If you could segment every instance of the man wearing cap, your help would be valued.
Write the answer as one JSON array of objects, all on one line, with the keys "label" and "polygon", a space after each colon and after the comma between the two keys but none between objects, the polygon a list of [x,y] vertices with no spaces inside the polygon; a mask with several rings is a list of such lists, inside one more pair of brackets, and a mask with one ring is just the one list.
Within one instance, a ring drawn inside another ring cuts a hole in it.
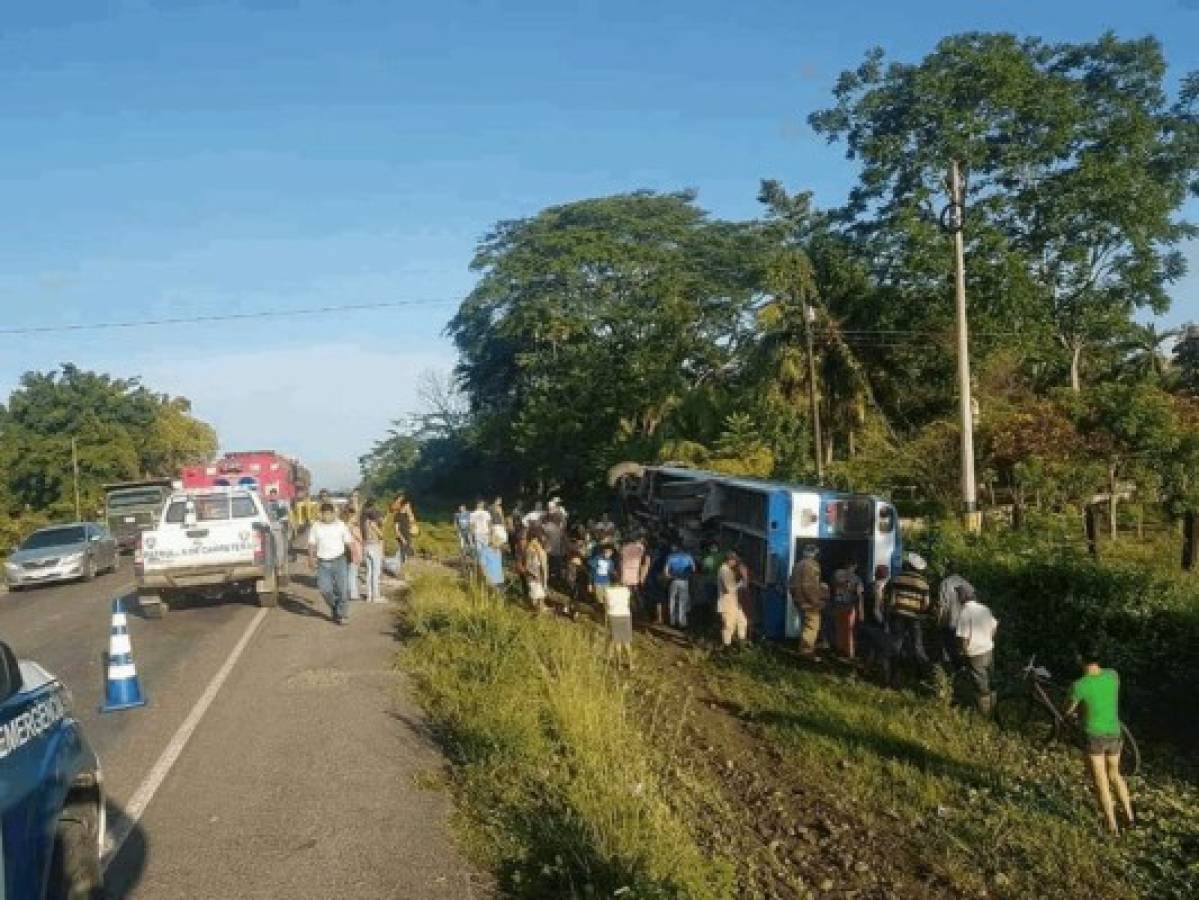
[{"label": "man wearing cap", "polygon": [[905,556],[900,574],[894,577],[889,584],[887,603],[889,614],[891,634],[900,657],[913,660],[922,667],[927,667],[928,659],[923,643],[922,619],[929,614],[931,602],[931,591],[924,573],[928,566],[923,557],[913,552]]},{"label": "man wearing cap", "polygon": [[802,619],[802,631],[800,641],[800,653],[806,656],[813,656],[820,631],[822,613],[828,597],[828,587],[822,583],[820,566],[818,560],[818,548],[811,543],[803,547],[801,560],[794,566],[789,583],[791,600]]}]

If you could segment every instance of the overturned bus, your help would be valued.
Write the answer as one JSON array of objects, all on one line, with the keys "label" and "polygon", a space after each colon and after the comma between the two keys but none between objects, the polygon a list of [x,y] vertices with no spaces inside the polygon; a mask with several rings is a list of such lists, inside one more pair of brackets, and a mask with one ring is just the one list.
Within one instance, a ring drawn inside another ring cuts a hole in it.
[{"label": "overturned bus", "polygon": [[671,466],[645,466],[625,462],[609,471],[609,482],[617,491],[626,517],[651,530],[667,530],[678,535],[693,552],[707,541],[714,541],[723,549],[735,549],[748,566],[759,626],[765,636],[776,639],[798,635],[800,619],[788,601],[787,580],[806,543],[819,547],[824,580],[830,582],[834,570],[850,559],[856,562],[863,581],[869,586],[877,565],[887,565],[892,572],[898,571],[902,554],[898,515],[893,505],[883,497]]}]

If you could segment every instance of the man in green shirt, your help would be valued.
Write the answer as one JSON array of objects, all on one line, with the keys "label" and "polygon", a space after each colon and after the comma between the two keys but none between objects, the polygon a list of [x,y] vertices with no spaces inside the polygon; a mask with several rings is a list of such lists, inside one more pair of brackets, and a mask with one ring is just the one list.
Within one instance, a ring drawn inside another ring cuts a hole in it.
[{"label": "man in green shirt", "polygon": [[1127,785],[1119,770],[1119,760],[1122,748],[1121,728],[1118,714],[1119,676],[1115,670],[1101,668],[1094,647],[1086,647],[1080,656],[1084,674],[1071,686],[1070,701],[1066,714],[1071,717],[1082,705],[1088,767],[1095,786],[1097,797],[1110,831],[1114,834],[1120,833],[1109,786],[1113,784],[1130,828],[1134,822],[1131,800]]}]

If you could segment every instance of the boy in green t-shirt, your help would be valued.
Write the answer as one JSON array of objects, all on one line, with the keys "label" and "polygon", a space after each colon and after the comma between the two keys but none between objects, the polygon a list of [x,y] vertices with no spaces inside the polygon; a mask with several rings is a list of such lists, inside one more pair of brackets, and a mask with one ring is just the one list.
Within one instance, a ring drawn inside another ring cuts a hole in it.
[{"label": "boy in green t-shirt", "polygon": [[1094,784],[1101,809],[1112,834],[1119,833],[1110,787],[1113,783],[1130,828],[1134,822],[1131,800],[1127,785],[1119,770],[1119,760],[1122,748],[1121,728],[1118,714],[1119,676],[1115,670],[1100,668],[1097,651],[1092,647],[1087,647],[1080,655],[1084,675],[1073,683],[1070,694],[1070,704],[1065,714],[1072,717],[1082,705],[1088,767]]}]

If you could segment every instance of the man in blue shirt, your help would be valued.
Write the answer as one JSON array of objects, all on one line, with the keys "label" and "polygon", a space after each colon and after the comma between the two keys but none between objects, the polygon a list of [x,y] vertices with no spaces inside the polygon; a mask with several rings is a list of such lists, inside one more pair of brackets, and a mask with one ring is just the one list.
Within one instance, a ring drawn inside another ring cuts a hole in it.
[{"label": "man in blue shirt", "polygon": [[615,580],[617,562],[614,556],[614,546],[605,542],[591,558],[589,566],[594,595],[597,601],[606,608],[606,590]]},{"label": "man in blue shirt", "polygon": [[672,551],[666,562],[665,570],[669,583],[668,601],[669,607],[669,618],[671,626],[681,629],[687,628],[687,618],[690,607],[690,579],[697,569],[693,558],[677,543],[672,546]]}]

